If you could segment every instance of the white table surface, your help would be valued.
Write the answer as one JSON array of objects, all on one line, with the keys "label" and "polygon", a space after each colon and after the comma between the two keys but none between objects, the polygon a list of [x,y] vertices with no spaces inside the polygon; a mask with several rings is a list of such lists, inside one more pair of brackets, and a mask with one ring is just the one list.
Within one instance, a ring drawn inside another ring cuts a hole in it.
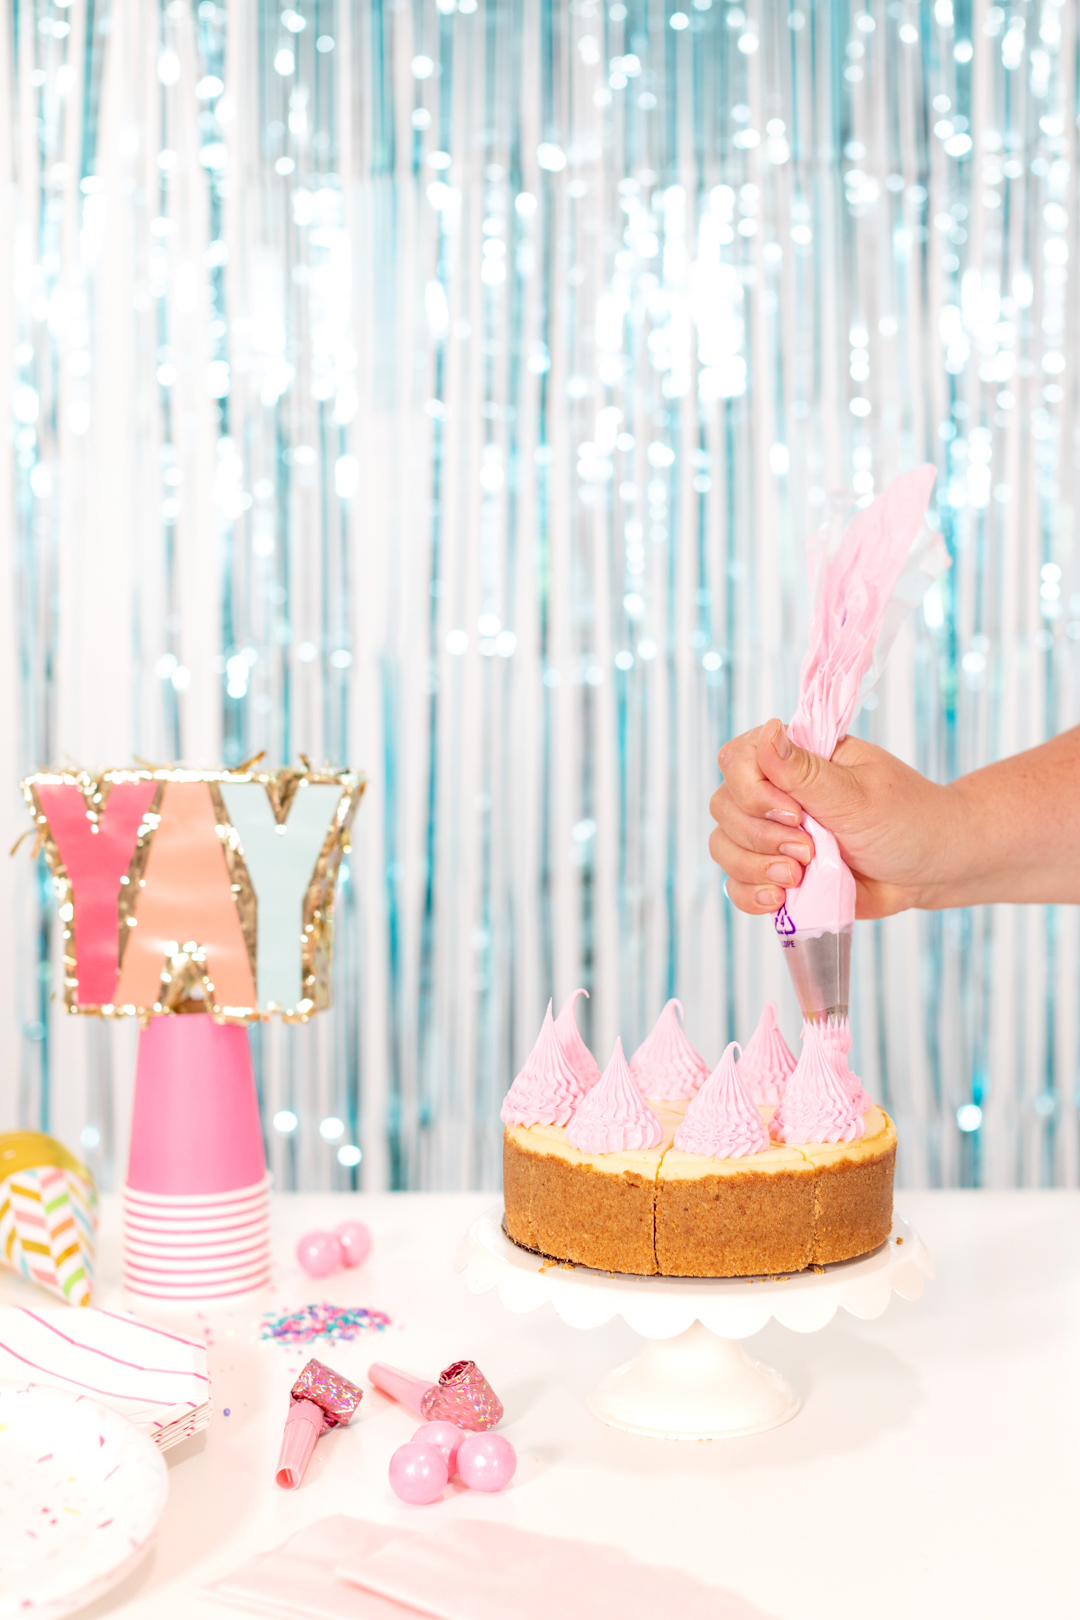
[{"label": "white table surface", "polygon": [[[238,1613],[197,1597],[202,1586],[319,1517],[340,1512],[420,1529],[437,1516],[476,1516],[615,1545],[649,1561],[676,1566],[741,1595],[778,1620],[1055,1620],[1080,1614],[1078,1457],[1080,1453],[1080,1192],[903,1192],[896,1202],[924,1237],[938,1272],[918,1303],[894,1298],[884,1317],[863,1323],[842,1312],[825,1330],[803,1337],[771,1324],[747,1348],[788,1375],[804,1402],[795,1421],[763,1435],[725,1442],[667,1442],[624,1435],[599,1424],[584,1408],[592,1383],[642,1343],[619,1321],[585,1333],[563,1324],[550,1309],[512,1316],[493,1293],[472,1297],[452,1268],[459,1238],[492,1195],[285,1195],[275,1198],[277,1277],[273,1298],[203,1317],[136,1306],[140,1314],[208,1335],[214,1412],[208,1432],[169,1454],[171,1495],[155,1551],[121,1588],[82,1612],[86,1620],[189,1620]],[[359,1383],[374,1359],[433,1377],[454,1358],[474,1358],[506,1404],[503,1429],[519,1451],[514,1486],[496,1497],[457,1491],[435,1507],[407,1508],[388,1491],[387,1462],[419,1420],[371,1390],[351,1426],[321,1439],[302,1489],[286,1494],[272,1478],[291,1377],[312,1352]],[[257,1339],[258,1312],[322,1299],[382,1309],[393,1327],[352,1344],[289,1350]],[[350,1217],[367,1220],[376,1238],[366,1266],[314,1283],[290,1259],[300,1233]],[[118,1203],[106,1199],[97,1304],[120,1306]],[[0,1301],[17,1304],[43,1295],[5,1273]]]}]

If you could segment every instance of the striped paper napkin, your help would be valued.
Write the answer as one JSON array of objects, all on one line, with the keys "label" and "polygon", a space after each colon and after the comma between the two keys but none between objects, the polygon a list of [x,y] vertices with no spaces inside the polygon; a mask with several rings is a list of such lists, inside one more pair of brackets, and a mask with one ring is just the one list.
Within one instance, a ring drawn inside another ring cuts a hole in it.
[{"label": "striped paper napkin", "polygon": [[23,1384],[47,1384],[94,1398],[140,1427],[163,1451],[205,1428],[211,1411],[206,1346],[133,1318],[94,1308],[36,1308],[0,1306],[0,1380]]}]

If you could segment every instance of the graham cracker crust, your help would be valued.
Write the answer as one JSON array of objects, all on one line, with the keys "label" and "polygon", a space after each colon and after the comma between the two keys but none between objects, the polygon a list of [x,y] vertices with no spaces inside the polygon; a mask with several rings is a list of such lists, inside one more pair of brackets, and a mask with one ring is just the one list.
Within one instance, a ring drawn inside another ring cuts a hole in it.
[{"label": "graham cracker crust", "polygon": [[891,1228],[895,1141],[877,1155],[787,1167],[766,1173],[748,1168],[731,1173],[664,1179],[659,1163],[655,1174],[611,1173],[546,1152],[530,1151],[504,1134],[504,1228],[511,1241],[546,1258],[573,1262],[601,1271],[645,1275],[728,1277],[785,1274],[866,1254],[887,1240]]}]

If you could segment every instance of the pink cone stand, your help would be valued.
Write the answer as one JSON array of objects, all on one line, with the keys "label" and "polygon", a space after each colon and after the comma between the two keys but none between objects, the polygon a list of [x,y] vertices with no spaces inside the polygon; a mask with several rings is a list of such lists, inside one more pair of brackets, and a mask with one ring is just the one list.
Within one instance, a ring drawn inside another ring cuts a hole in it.
[{"label": "pink cone stand", "polygon": [[269,1185],[248,1036],[244,1027],[217,1024],[205,1013],[155,1017],[140,1033],[128,1173],[124,1193],[124,1284],[131,1294],[164,1301],[222,1301],[266,1287],[270,1279]]}]

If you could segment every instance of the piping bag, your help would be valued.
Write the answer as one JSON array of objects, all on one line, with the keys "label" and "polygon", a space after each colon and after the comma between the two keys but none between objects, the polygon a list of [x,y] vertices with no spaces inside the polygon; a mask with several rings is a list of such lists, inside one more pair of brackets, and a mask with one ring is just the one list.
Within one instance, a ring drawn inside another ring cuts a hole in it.
[{"label": "piping bag", "polygon": [[[859,509],[831,548],[828,531],[821,531],[808,548],[808,567],[815,596],[796,712],[787,729],[793,743],[829,759],[879,676],[900,624],[950,562],[941,536],[923,525],[937,470],[928,464],[896,477],[867,507]],[[815,853],[798,888],[790,890],[774,921],[804,1018],[815,1022],[848,1015],[852,940],[857,888],[834,836],[806,813],[802,823],[814,839]]]},{"label": "piping bag", "polygon": [[464,1430],[477,1432],[493,1428],[503,1416],[504,1407],[473,1360],[461,1360],[451,1364],[441,1372],[436,1384],[378,1362],[369,1366],[368,1377],[373,1386],[429,1421],[447,1420]]},{"label": "piping bag", "polygon": [[301,1484],[318,1438],[333,1427],[348,1424],[362,1399],[362,1390],[314,1358],[304,1366],[290,1393],[290,1407],[286,1422],[275,1476],[277,1484],[287,1489],[295,1489]]}]

